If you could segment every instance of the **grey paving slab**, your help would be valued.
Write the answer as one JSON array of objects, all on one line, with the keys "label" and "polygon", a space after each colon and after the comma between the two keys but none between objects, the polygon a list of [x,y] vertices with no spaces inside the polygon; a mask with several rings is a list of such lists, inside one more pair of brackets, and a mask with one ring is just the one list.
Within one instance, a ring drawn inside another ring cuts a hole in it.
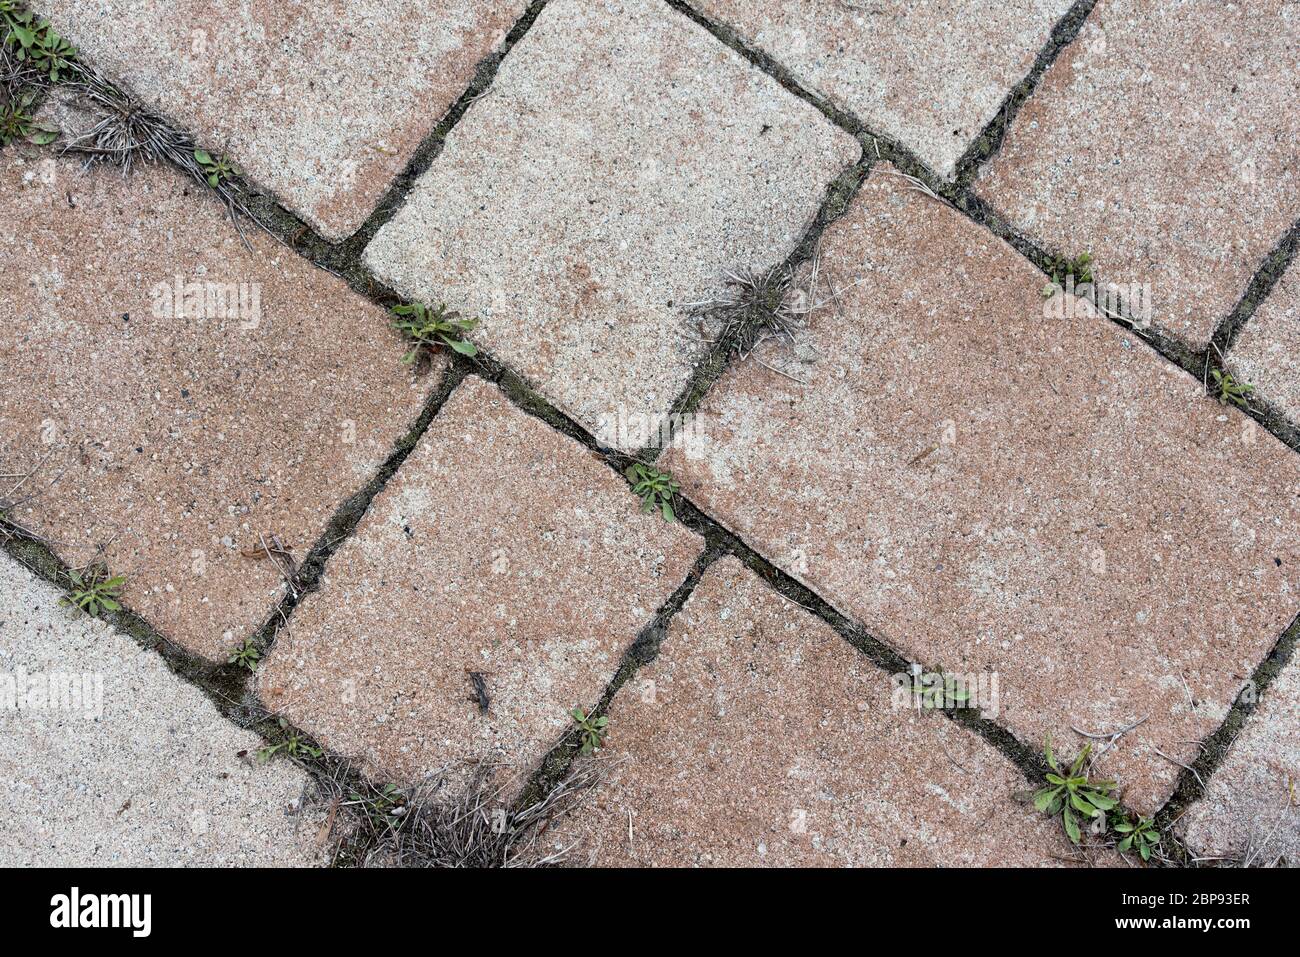
[{"label": "grey paving slab", "polygon": [[717,292],[727,267],[775,265],[787,257],[818,210],[829,183],[861,154],[854,140],[688,19],[657,0],[558,0],[550,3],[504,63],[488,95],[476,102],[448,137],[446,148],[364,254],[379,277],[413,299],[446,302],[483,321],[474,338],[527,377],[540,392],[594,431],[607,414],[664,414],[678,396],[704,349],[699,329],[685,321],[685,307]]},{"label": "grey paving slab", "polygon": [[0,816],[0,867],[310,866],[325,863],[319,838],[324,816],[312,808],[307,776],[290,762],[274,761],[260,766],[239,755],[255,753],[262,740],[224,720],[201,691],[172,674],[159,656],[105,624],[59,606],[61,592],[0,553],[0,784],[6,812]]}]

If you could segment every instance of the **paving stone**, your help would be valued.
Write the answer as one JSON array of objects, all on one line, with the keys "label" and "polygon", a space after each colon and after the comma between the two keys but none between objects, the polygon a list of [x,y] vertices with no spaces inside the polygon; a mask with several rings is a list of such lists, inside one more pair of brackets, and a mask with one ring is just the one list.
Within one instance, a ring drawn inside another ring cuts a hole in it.
[{"label": "paving stone", "polygon": [[1300,734],[1300,664],[1293,658],[1263,694],[1258,707],[1230,748],[1224,762],[1210,780],[1207,792],[1181,820],[1188,845],[1200,856],[1239,859],[1254,855],[1253,864],[1271,863],[1282,855],[1292,867],[1300,860]]},{"label": "paving stone", "polygon": [[1241,332],[1228,357],[1230,368],[1241,381],[1254,385],[1257,396],[1275,405],[1295,423],[1300,424],[1300,265],[1293,263],[1283,275],[1270,295],[1259,307]]},{"label": "paving stone", "polygon": [[695,7],[716,21],[732,28],[751,46],[767,52],[806,85],[855,115],[874,131],[902,141],[943,177],[952,178],[958,160],[996,113],[1008,94],[1030,71],[1056,22],[1070,9],[1071,0],[1037,0],[1011,5],[988,0],[947,0],[918,4],[904,0],[880,0],[870,4],[830,3],[819,0],[700,0]]},{"label": "paving stone", "polygon": [[[128,577],[125,601],[169,637],[200,654],[217,659],[264,622],[282,588],[275,564],[249,556],[275,536],[301,561],[341,504],[366,484],[413,422],[438,375],[416,380],[401,363],[404,347],[382,311],[265,235],[246,229],[249,252],[217,203],[168,170],[144,168],[127,180],[111,171],[81,174],[77,162],[51,159],[27,160],[9,150],[0,161],[0,348],[0,472],[37,471],[14,498],[39,493],[11,516],[50,539],[59,555],[75,568],[90,560],[101,543],[110,569]],[[178,317],[173,289],[180,282],[185,317]]]},{"label": "paving stone", "polygon": [[[479,758],[499,757],[521,771],[529,769],[571,725],[569,709],[595,705],[635,637],[683,580],[703,547],[698,536],[655,515],[644,515],[626,483],[583,446],[513,407],[495,387],[473,376],[460,385],[350,539],[328,563],[321,590],[305,598],[278,639],[259,681],[264,702],[309,729],[333,750],[358,758],[377,776],[409,781]],[[490,703],[482,714],[470,676],[481,673]]]},{"label": "paving stone", "polygon": [[341,241],[365,221],[420,144],[469,86],[478,63],[498,48],[526,7],[526,0],[434,0],[414,6],[397,0],[325,0],[231,0],[215,4],[201,0],[43,0],[40,10],[109,76],[195,134],[203,145],[227,152],[254,181],[267,188],[327,238]]},{"label": "paving stone", "polygon": [[1244,679],[1272,646],[1300,606],[1300,459],[1247,418],[1204,397],[1200,384],[1113,323],[1099,319],[1044,319],[1041,273],[988,232],[879,168],[845,215],[822,238],[824,272],[841,291],[840,307],[815,313],[806,344],[821,360],[798,364],[768,342],[756,357],[810,383],[804,386],[751,361],[733,366],[702,403],[692,457],[675,447],[666,458],[691,500],[914,661],[963,673],[991,671],[1000,675],[1000,717],[1024,742],[1038,746],[1050,730],[1062,751],[1083,747],[1072,726],[1095,732],[1149,719],[1103,758],[1101,767],[1126,783],[1133,806],[1152,810],[1168,796],[1178,769],[1153,749],[1187,762],[1200,739],[1217,727]]},{"label": "paving stone", "polygon": [[617,866],[1044,866],[1072,853],[1058,827],[1012,796],[1032,785],[1013,765],[985,742],[940,715],[895,700],[894,681],[821,622],[772,591],[732,557],[711,567],[670,627],[658,657],[621,689],[612,702],[604,756],[612,769],[589,807],[567,821],[553,839],[558,846],[574,845],[569,862]]},{"label": "paving stone", "polygon": [[554,0],[508,57],[487,96],[476,102],[449,136],[444,151],[365,252],[367,262],[382,279],[412,298],[448,302],[484,320],[476,339],[527,377],[544,394],[593,430],[620,408],[637,415],[667,412],[704,348],[682,308],[716,294],[724,268],[773,265],[787,258],[820,205],[829,183],[861,154],[856,142],[684,16],[653,0]]},{"label": "paving stone", "polygon": [[1242,4],[1200,0],[1100,0],[1073,44],[1063,51],[1017,117],[999,153],[981,173],[975,188],[1018,229],[1058,253],[1092,252],[1099,280],[1122,285],[1149,283],[1153,322],[1197,348],[1206,346],[1219,320],[1232,310],[1265,257],[1300,214],[1300,115],[1294,106],[1300,87],[1300,8],[1286,0]]},{"label": "paving stone", "polygon": [[299,866],[323,862],[317,840],[324,814],[302,809],[307,777],[289,761],[274,761],[260,767],[237,756],[260,747],[262,740],[224,720],[201,691],[171,674],[161,658],[105,624],[59,607],[61,591],[38,579],[6,554],[0,554],[0,779],[6,812],[0,819],[0,866]]}]

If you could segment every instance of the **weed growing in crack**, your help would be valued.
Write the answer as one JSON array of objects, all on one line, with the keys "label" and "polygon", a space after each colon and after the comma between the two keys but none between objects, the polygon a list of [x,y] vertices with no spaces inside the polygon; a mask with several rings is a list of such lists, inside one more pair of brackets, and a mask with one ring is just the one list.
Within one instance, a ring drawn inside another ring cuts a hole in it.
[{"label": "weed growing in crack", "polygon": [[36,120],[33,112],[38,93],[33,90],[28,90],[11,99],[6,99],[0,90],[0,147],[20,138],[37,145],[45,145],[57,138],[60,133],[57,129]]},{"label": "weed growing in crack", "polygon": [[349,792],[348,799],[349,805],[359,812],[372,827],[383,828],[396,827],[406,812],[408,803],[405,793],[395,784],[389,783],[381,786],[372,786],[364,793],[354,790]]},{"label": "weed growing in crack", "polygon": [[577,727],[580,743],[580,753],[586,755],[600,748],[607,732],[608,718],[604,716],[593,718],[580,707],[576,707],[571,710],[570,715]]},{"label": "weed growing in crack", "polygon": [[1092,269],[1093,256],[1086,252],[1073,259],[1061,256],[1054,257],[1048,264],[1047,270],[1051,278],[1051,282],[1044,286],[1043,293],[1044,298],[1050,298],[1066,286],[1068,281],[1073,277],[1073,286],[1077,287],[1084,284],[1092,284],[1094,280]]},{"label": "weed growing in crack", "polygon": [[919,665],[914,665],[911,672],[912,692],[916,703],[920,708],[936,710],[964,706],[970,699],[970,693],[963,682],[953,675],[943,673],[943,666],[936,666],[935,671],[928,674],[923,671]]},{"label": "weed growing in crack", "polygon": [[477,356],[477,348],[464,337],[475,329],[478,319],[462,319],[457,312],[448,310],[445,304],[432,308],[420,303],[395,306],[392,311],[397,318],[393,326],[413,343],[413,347],[402,360],[407,364],[411,364],[421,357],[428,357],[440,347],[445,346],[462,355],[469,357]]},{"label": "weed growing in crack", "polygon": [[4,43],[9,46],[20,62],[29,64],[43,77],[56,84],[72,70],[77,58],[77,49],[56,32],[47,20],[39,19],[18,0],[0,0],[0,23],[5,29]]},{"label": "weed growing in crack", "polygon": [[202,172],[204,179],[211,188],[216,189],[239,173],[237,169],[223,157],[214,157],[205,150],[195,149],[192,155]]},{"label": "weed growing in crack", "polygon": [[277,754],[282,752],[291,758],[298,760],[309,758],[316,759],[322,757],[323,753],[321,749],[310,744],[308,740],[296,730],[291,728],[285,719],[281,718],[278,721],[279,727],[286,733],[285,740],[261,749],[257,752],[257,759],[259,763],[264,764]]},{"label": "weed growing in crack", "polygon": [[1086,746],[1067,771],[1062,771],[1053,752],[1049,735],[1045,744],[1044,756],[1051,770],[1046,776],[1047,786],[1035,793],[1033,802],[1036,809],[1052,816],[1060,815],[1066,835],[1075,845],[1081,842],[1080,820],[1105,828],[1107,815],[1119,802],[1109,794],[1117,786],[1113,780],[1092,781],[1083,769],[1091,750],[1091,743]]},{"label": "weed growing in crack", "polygon": [[650,466],[640,463],[634,463],[625,472],[625,476],[633,485],[633,493],[640,497],[642,502],[641,511],[646,514],[658,510],[666,522],[675,522],[676,516],[672,503],[681,486],[668,472],[660,472]]},{"label": "weed growing in crack", "polygon": [[1113,815],[1112,826],[1115,831],[1124,836],[1117,846],[1119,851],[1124,852],[1134,849],[1138,852],[1144,862],[1150,861],[1152,853],[1160,846],[1161,836],[1152,819],[1140,816],[1130,820],[1126,815]]},{"label": "weed growing in crack", "polygon": [[[16,43],[9,42],[10,33],[6,21],[0,18],[0,95],[8,94],[11,99],[19,92],[29,87],[42,85],[47,82],[45,74],[38,69],[32,61],[20,55],[21,47]],[[5,0],[0,0],[0,11],[4,10]]]},{"label": "weed growing in crack", "polygon": [[246,639],[230,653],[226,663],[246,669],[251,672],[255,671],[261,658],[261,653],[251,639]]},{"label": "weed growing in crack", "polygon": [[1252,385],[1238,381],[1231,373],[1216,368],[1209,371],[1213,382],[1213,395],[1222,405],[1232,404],[1244,409],[1250,409],[1250,400],[1255,388]]},{"label": "weed growing in crack", "polygon": [[71,595],[64,597],[59,603],[64,606],[74,607],[92,617],[98,617],[102,611],[118,611],[122,608],[119,601],[120,591],[127,579],[123,576],[110,577],[102,564],[97,563],[82,570],[70,569],[65,573],[74,588]]}]

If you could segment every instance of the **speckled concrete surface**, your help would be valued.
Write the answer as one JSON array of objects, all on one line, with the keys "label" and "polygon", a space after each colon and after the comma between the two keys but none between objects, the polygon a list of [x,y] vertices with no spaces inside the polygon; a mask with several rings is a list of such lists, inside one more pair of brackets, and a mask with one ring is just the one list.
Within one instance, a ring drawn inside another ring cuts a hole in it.
[{"label": "speckled concrete surface", "polygon": [[[296,813],[304,777],[288,763],[259,769],[238,759],[259,746],[162,662],[222,658],[266,621],[285,585],[261,544],[282,543],[296,561],[329,535],[318,591],[287,607],[256,674],[221,672],[222,700],[248,693],[384,784],[448,770],[455,787],[481,758],[509,767],[515,788],[573,729],[568,709],[597,703],[638,637],[664,638],[660,655],[617,690],[596,804],[543,839],[593,864],[1039,865],[1078,857],[1053,822],[1015,799],[1049,731],[1059,754],[1079,751],[1088,735],[1129,727],[1091,772],[1119,778],[1126,813],[1170,808],[1193,856],[1295,858],[1296,664],[1289,664],[1255,712],[1231,716],[1234,740],[1203,799],[1166,804],[1185,762],[1222,757],[1201,747],[1300,610],[1300,466],[1289,430],[1206,397],[1197,353],[1300,212],[1300,3],[1098,0],[1069,44],[1044,46],[1067,0],[907,4],[893,0],[692,0],[691,6],[764,54],[748,60],[680,5],[659,0],[434,0],[430,4],[238,1],[54,0],[41,6],[109,77],[218,150],[332,241],[352,233],[395,182],[403,185],[376,236],[325,249],[280,215],[264,231],[245,221],[246,247],[207,188],[158,167],[86,174],[54,144],[9,142],[0,160],[0,547],[48,569],[103,553],[143,623],[169,642],[166,660],[56,606],[57,591],[0,560],[0,681],[85,662],[104,709],[88,717],[23,698],[25,713],[0,716],[0,770],[14,811],[0,827],[0,863],[317,863],[323,822]],[[818,305],[793,348],[770,340],[716,376],[696,367],[715,333],[689,307],[720,292],[726,271],[780,264],[805,239],[820,241]],[[894,174],[889,143],[868,148],[874,171],[859,185],[862,144],[795,88],[816,90],[947,177],[1040,51],[1054,60],[973,182],[955,209]],[[924,670],[986,679],[978,703],[992,735],[894,701],[894,679],[773,583],[783,571]],[[1284,415],[1300,411],[1297,264],[1246,319],[1226,363]],[[1043,273],[987,227],[1000,217],[1048,253],[1093,253],[1100,281],[1146,284],[1155,324],[1182,342],[1144,338],[1061,294],[1045,300]],[[642,513],[610,448],[637,449],[687,387],[698,408],[660,464],[682,480],[678,525]],[[411,369],[386,311],[394,292],[475,318],[480,354]],[[484,83],[414,185],[398,174],[477,73]],[[87,121],[58,87],[40,110],[67,134]],[[417,435],[409,431],[449,371],[456,388]],[[12,521],[49,539],[14,544]],[[671,595],[686,604],[646,632]],[[377,483],[396,448],[411,454]],[[692,580],[707,543],[712,570]],[[1094,846],[1086,863],[1120,863]],[[520,41],[495,59],[513,25]]]},{"label": "speckled concrete surface", "polygon": [[1300,113],[1294,106],[1300,91],[1300,5],[1284,0],[1226,4],[1217,0],[1100,0],[1075,42],[1062,52],[1017,117],[1000,151],[980,173],[975,189],[1015,226],[1059,254],[1092,253],[1100,281],[1150,284],[1154,323],[1196,347],[1205,347],[1219,320],[1232,310],[1264,258],[1300,214]]},{"label": "speckled concrete surface", "polygon": [[1281,856],[1290,867],[1300,865],[1300,664],[1294,658],[1262,696],[1255,713],[1229,749],[1226,758],[1210,782],[1206,795],[1191,807],[1180,823],[1189,846],[1199,855],[1273,866]]},{"label": "speckled concrete surface", "polygon": [[613,768],[588,807],[549,838],[558,847],[574,844],[568,863],[610,866],[1049,866],[1075,855],[1057,826],[1012,797],[1030,784],[1014,766],[981,740],[934,711],[918,711],[895,699],[893,681],[823,623],[772,591],[733,557],[712,565],[670,627],[656,660],[641,669],[614,699],[603,759]]},{"label": "speckled concrete surface", "polygon": [[[467,760],[489,757],[528,770],[572,724],[568,711],[595,705],[635,637],[684,579],[703,546],[698,536],[655,515],[643,515],[627,484],[586,449],[512,406],[496,387],[473,376],[459,386],[395,478],[375,501],[355,534],[330,562],[321,590],[305,599],[258,680],[266,704],[316,734],[328,748],[359,759],[376,774],[408,782]],[[482,673],[490,705],[483,714],[472,683],[471,673]]]},{"label": "speckled concrete surface", "polygon": [[418,5],[392,0],[171,0],[46,0],[37,6],[95,63],[144,100],[196,134],[206,148],[228,152],[239,166],[329,239],[344,239],[365,221],[418,146],[470,84],[478,63],[499,47],[526,7],[526,0],[426,0]]},{"label": "speckled concrete surface", "polygon": [[601,416],[622,409],[634,414],[668,412],[703,350],[698,329],[684,321],[684,305],[713,296],[727,267],[776,265],[788,256],[817,210],[829,183],[861,154],[856,142],[693,23],[657,0],[554,0],[504,64],[487,97],[475,104],[449,137],[444,152],[366,251],[366,261],[382,279],[412,298],[447,302],[483,318],[478,340],[524,374],[545,396],[594,430]]},{"label": "speckled concrete surface", "polygon": [[[1224,717],[1243,679],[1266,654],[1300,608],[1300,458],[1244,418],[1203,396],[1199,381],[1165,362],[1114,324],[1090,319],[1045,319],[1041,275],[1002,241],[883,170],[875,170],[851,210],[823,236],[822,266],[843,291],[838,305],[814,316],[809,339],[820,361],[795,368],[807,387],[750,362],[734,366],[704,399],[699,456],[668,458],[690,499],[913,660],[964,672],[994,670],[1001,675],[1003,723],[1036,748],[1050,730],[1062,751],[1084,745],[1071,726],[1094,732],[1149,718],[1104,757],[1101,769],[1124,782],[1131,805],[1151,812],[1168,797],[1179,769],[1153,749],[1187,762]],[[785,355],[765,346],[760,358],[780,368]]]},{"label": "speckled concrete surface", "polygon": [[[58,606],[63,593],[31,574],[8,556],[0,553],[0,785],[5,811],[0,817],[0,867],[299,866],[324,863],[318,838],[324,819],[303,796],[309,778],[289,761],[274,761],[259,767],[238,755],[261,747],[260,739],[223,720],[203,693],[170,673],[160,657],[106,625]],[[40,687],[73,688],[56,677],[79,678],[80,697],[32,694]]]},{"label": "speckled concrete surface", "polygon": [[694,7],[791,70],[799,81],[854,114],[873,131],[900,141],[943,177],[952,178],[957,162],[1013,89],[1029,72],[1057,21],[1071,8],[1071,0],[1031,0],[1013,5],[990,0],[942,0],[920,4],[907,0],[879,0],[861,4],[815,0],[701,0]]},{"label": "speckled concrete surface", "polygon": [[[244,228],[253,250],[245,249],[220,205],[170,171],[144,167],[127,180],[108,170],[85,175],[72,159],[32,158],[12,149],[0,160],[0,419],[0,472],[38,468],[22,495],[40,493],[12,515],[55,542],[60,557],[75,567],[89,560],[102,543],[112,572],[128,576],[124,599],[172,639],[215,660],[264,623],[282,587],[273,563],[248,556],[275,535],[301,562],[344,500],[363,487],[415,420],[437,375],[415,380],[401,361],[404,347],[384,313],[264,234]],[[189,295],[193,283],[211,283],[223,296]]]},{"label": "speckled concrete surface", "polygon": [[1300,426],[1300,264],[1293,262],[1269,296],[1258,308],[1238,337],[1228,357],[1229,366],[1239,380],[1254,386],[1256,395],[1277,407],[1295,424]]}]

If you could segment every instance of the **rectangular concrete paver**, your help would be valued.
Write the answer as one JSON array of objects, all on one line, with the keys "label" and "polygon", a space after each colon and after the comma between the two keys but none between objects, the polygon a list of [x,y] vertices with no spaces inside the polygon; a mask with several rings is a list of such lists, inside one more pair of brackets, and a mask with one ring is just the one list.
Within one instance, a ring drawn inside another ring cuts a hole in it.
[{"label": "rectangular concrete paver", "polygon": [[329,239],[342,239],[358,229],[422,142],[469,86],[478,63],[498,48],[526,7],[526,0],[432,0],[415,5],[392,0],[226,0],[216,4],[202,0],[43,0],[39,8],[105,73],[197,135],[204,147],[225,152],[257,183],[264,186]]},{"label": "rectangular concrete paver", "polygon": [[685,578],[702,547],[701,539],[679,525],[643,513],[626,483],[584,447],[517,409],[493,386],[472,376],[459,386],[388,487],[377,498],[352,537],[330,561],[320,591],[307,597],[280,635],[259,681],[262,699],[336,751],[359,758],[374,775],[406,781],[481,758],[502,759],[524,773],[572,726],[569,709],[595,705],[637,634]]},{"label": "rectangular concrete paver", "polygon": [[1238,379],[1253,386],[1257,396],[1276,406],[1294,423],[1300,426],[1300,262],[1293,262],[1265,301],[1261,303],[1238,337],[1228,357],[1228,365]]},{"label": "rectangular concrete paver", "polygon": [[1219,319],[1230,312],[1267,254],[1300,214],[1300,112],[1294,107],[1300,91],[1300,14],[1295,3],[1278,0],[1238,3],[1203,0],[1099,0],[1076,40],[1058,57],[1016,119],[999,153],[981,173],[975,189],[1017,228],[1059,254],[1092,253],[1099,280],[1123,285],[1149,283],[1154,323],[1196,347],[1205,347]]},{"label": "rectangular concrete paver", "polygon": [[824,624],[772,591],[732,557],[711,567],[670,627],[657,658],[622,687],[611,704],[604,759],[611,761],[610,777],[587,806],[552,837],[557,846],[574,845],[569,862],[617,866],[1043,866],[1073,855],[1058,826],[1014,797],[1031,783],[992,747],[936,712],[915,709],[894,695],[894,682]]},{"label": "rectangular concrete paver", "polygon": [[1300,861],[1300,664],[1293,658],[1263,694],[1259,705],[1229,749],[1226,758],[1209,783],[1207,792],[1180,821],[1186,841],[1197,856],[1249,861],[1253,866],[1273,866],[1280,856],[1292,868]]},{"label": "rectangular concrete paver", "polygon": [[161,658],[105,624],[58,606],[62,592],[31,574],[8,556],[0,553],[0,786],[6,812],[0,816],[0,866],[87,867],[124,866],[295,866],[325,863],[317,840],[325,815],[303,807],[307,775],[286,760],[260,766],[246,759],[262,745],[261,739],[223,720],[201,691],[171,674]]},{"label": "rectangular concrete paver", "polygon": [[907,0],[878,0],[862,4],[821,0],[699,0],[695,7],[718,22],[735,29],[743,40],[769,54],[808,86],[859,117],[873,131],[899,140],[944,177],[951,178],[960,157],[994,115],[1012,88],[1028,74],[1057,21],[1071,8],[1071,0],[1035,0],[1010,5],[989,0],[941,0],[920,4]]},{"label": "rectangular concrete paver", "polygon": [[1125,783],[1132,806],[1151,811],[1166,799],[1179,769],[1153,749],[1188,762],[1198,740],[1217,728],[1241,684],[1300,607],[1300,459],[1252,422],[1203,396],[1200,384],[1105,319],[1044,319],[1041,274],[1003,242],[883,169],[875,171],[850,209],[823,237],[823,271],[841,291],[838,306],[815,313],[807,338],[819,361],[797,364],[781,347],[765,344],[757,357],[808,382],[803,386],[752,361],[733,366],[702,404],[694,458],[675,448],[666,459],[692,500],[914,661],[958,671],[999,672],[1002,692],[1001,721],[1034,747],[1051,731],[1062,752],[1085,743],[1071,728],[1097,732],[1148,719],[1102,759],[1102,768]]},{"label": "rectangular concrete paver", "polygon": [[829,183],[861,154],[854,140],[682,15],[657,0],[554,0],[504,62],[488,96],[475,103],[448,138],[445,150],[366,251],[366,261],[382,279],[412,298],[448,302],[483,321],[474,338],[526,376],[545,396],[594,430],[605,414],[668,412],[703,350],[699,331],[685,322],[685,306],[716,293],[724,268],[773,265],[786,259],[819,207]]},{"label": "rectangular concrete paver", "polygon": [[437,375],[415,380],[401,363],[404,347],[384,313],[264,234],[245,230],[253,250],[246,249],[221,206],[178,175],[152,166],[125,179],[108,169],[84,175],[74,160],[24,159],[19,151],[5,151],[0,169],[0,379],[0,473],[36,471],[14,498],[35,497],[11,510],[13,518],[51,540],[57,553],[73,567],[89,561],[102,544],[110,570],[128,577],[124,600],[170,638],[214,660],[263,624],[281,590],[281,575],[260,549],[278,539],[301,562],[344,500],[363,487],[415,420]]}]

